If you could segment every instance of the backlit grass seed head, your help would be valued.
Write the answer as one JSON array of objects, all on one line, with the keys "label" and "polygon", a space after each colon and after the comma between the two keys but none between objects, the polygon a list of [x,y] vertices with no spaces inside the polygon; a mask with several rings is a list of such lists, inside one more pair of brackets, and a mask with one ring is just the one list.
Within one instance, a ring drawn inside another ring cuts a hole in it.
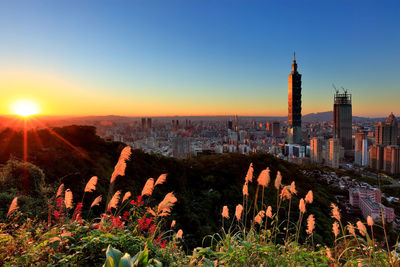
[{"label": "backlit grass seed head", "polygon": [[16,196],[12,201],[9,208],[7,215],[8,218],[14,211],[18,210],[19,206],[18,208],[18,199]]},{"label": "backlit grass seed head", "polygon": [[290,199],[291,197],[291,195],[288,189],[288,186],[284,186],[281,192],[280,197],[282,199]]},{"label": "backlit grass seed head", "polygon": [[266,211],[266,215],[267,217],[272,219],[273,215],[272,214],[272,207],[270,206],[269,205]]},{"label": "backlit grass seed head", "polygon": [[159,203],[157,212],[159,216],[166,216],[170,214],[172,208],[177,201],[177,199],[172,192],[170,192],[164,197],[163,201],[162,201]]},{"label": "backlit grass seed head", "polygon": [[101,195],[99,196],[92,202],[91,207],[93,207],[99,205],[102,200],[102,196]]},{"label": "backlit grass seed head", "polygon": [[282,177],[280,172],[278,170],[277,175],[275,180],[275,184],[274,184],[276,189],[279,190],[281,186],[282,181]]},{"label": "backlit grass seed head", "polygon": [[111,176],[110,183],[113,183],[115,180],[117,176],[124,176],[125,174],[126,165],[126,161],[129,160],[129,159],[131,155],[131,148],[130,146],[126,146],[121,152],[119,159],[117,163]]},{"label": "backlit grass seed head", "polygon": [[341,217],[340,212],[338,206],[334,205],[336,204],[331,203],[332,211],[332,218],[334,218],[339,221],[340,221]]},{"label": "backlit grass seed head", "polygon": [[339,235],[339,225],[337,221],[335,221],[332,226],[332,230],[334,234],[335,238]]},{"label": "backlit grass seed head", "polygon": [[347,226],[347,228],[350,234],[353,234],[351,235],[355,236],[355,229],[353,225],[352,223],[351,225],[350,221]]},{"label": "backlit grass seed head", "polygon": [[243,196],[248,196],[249,195],[248,190],[248,182],[246,181],[243,186],[243,191],[242,189],[243,193]]},{"label": "backlit grass seed head", "polygon": [[367,219],[367,225],[369,226],[373,226],[374,224],[374,222],[371,216],[368,216]]},{"label": "backlit grass seed head", "polygon": [[315,229],[315,220],[313,215],[312,214],[308,216],[307,221],[307,229],[306,231],[308,234],[312,234],[314,229]]},{"label": "backlit grass seed head", "polygon": [[165,181],[166,183],[167,174],[165,173],[163,174],[161,174],[156,181],[154,185],[155,186],[156,186],[160,184],[160,185],[164,183]]},{"label": "backlit grass seed head", "polygon": [[301,198],[299,204],[299,208],[300,212],[304,214],[306,211],[306,206],[305,202],[303,198]]},{"label": "backlit grass seed head", "polygon": [[66,207],[66,208],[71,209],[73,208],[73,194],[71,190],[69,189],[68,188],[65,192],[65,196],[64,203]]},{"label": "backlit grass seed head", "polygon": [[131,191],[130,193],[129,191],[125,193],[123,197],[122,202],[126,201],[127,200],[131,197]]},{"label": "backlit grass seed head", "polygon": [[58,189],[56,194],[56,198],[57,198],[62,195],[62,194],[64,191],[64,184],[61,184]]},{"label": "backlit grass seed head", "polygon": [[108,209],[115,208],[117,208],[119,203],[120,197],[121,192],[118,190],[113,196],[108,205]]},{"label": "backlit grass seed head", "polygon": [[367,232],[365,225],[360,221],[356,221],[358,222],[356,224],[359,231],[361,235],[365,236],[365,235]]},{"label": "backlit grass seed head", "polygon": [[261,224],[263,219],[265,216],[265,211],[260,211],[256,216],[254,219],[254,222],[258,224]]},{"label": "backlit grass seed head", "polygon": [[266,169],[261,171],[257,180],[257,181],[259,185],[264,187],[268,187],[268,185],[270,181],[270,171],[268,167]]},{"label": "backlit grass seed head", "polygon": [[310,203],[310,205],[313,201],[313,194],[312,190],[309,190],[305,198],[306,203]]},{"label": "backlit grass seed head", "polygon": [[229,210],[227,206],[223,206],[222,215],[222,217],[227,219],[231,218],[229,216]]},{"label": "backlit grass seed head", "polygon": [[171,225],[170,227],[173,228],[175,227],[176,221],[174,220],[172,220]]},{"label": "backlit grass seed head", "polygon": [[154,180],[153,178],[149,178],[146,182],[144,187],[143,188],[141,195],[143,196],[148,195],[146,196],[151,196],[154,188]]},{"label": "backlit grass seed head", "polygon": [[156,213],[149,207],[147,207],[146,211],[152,215],[152,216],[156,216]]},{"label": "backlit grass seed head", "polygon": [[252,182],[254,169],[253,168],[253,163],[251,163],[248,169],[248,171],[246,175],[245,180],[247,182]]},{"label": "backlit grass seed head", "polygon": [[182,239],[183,237],[183,230],[181,229],[179,229],[176,235],[176,238]]},{"label": "backlit grass seed head", "polygon": [[96,190],[96,186],[98,179],[98,177],[97,176],[93,176],[88,182],[86,185],[84,192],[92,192]]},{"label": "backlit grass seed head", "polygon": [[241,218],[241,217],[243,210],[243,206],[240,204],[239,203],[236,207],[235,214],[236,219],[239,221]]},{"label": "backlit grass seed head", "polygon": [[293,181],[290,186],[290,192],[291,194],[296,195],[297,193],[295,185],[295,182]]}]

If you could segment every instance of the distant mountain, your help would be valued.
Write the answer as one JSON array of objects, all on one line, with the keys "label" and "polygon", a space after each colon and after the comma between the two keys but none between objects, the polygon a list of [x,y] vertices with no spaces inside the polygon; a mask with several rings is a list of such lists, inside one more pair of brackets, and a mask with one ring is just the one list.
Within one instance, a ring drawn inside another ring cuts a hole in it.
[{"label": "distant mountain", "polygon": [[[308,122],[319,122],[324,121],[328,122],[333,121],[333,111],[325,111],[327,112],[323,112],[313,113],[307,114],[302,117],[303,121]],[[380,121],[386,119],[384,118],[373,118],[363,117],[353,116],[353,121],[369,121],[367,120],[374,121]]]}]

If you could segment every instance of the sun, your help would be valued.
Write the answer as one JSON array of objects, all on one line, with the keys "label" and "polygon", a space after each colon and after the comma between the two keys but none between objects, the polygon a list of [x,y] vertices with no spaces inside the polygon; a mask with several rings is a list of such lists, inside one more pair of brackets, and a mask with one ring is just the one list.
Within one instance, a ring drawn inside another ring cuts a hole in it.
[{"label": "sun", "polygon": [[25,99],[20,99],[11,104],[11,109],[12,113],[23,117],[28,117],[39,113],[40,111],[39,105],[35,102],[31,100]]}]

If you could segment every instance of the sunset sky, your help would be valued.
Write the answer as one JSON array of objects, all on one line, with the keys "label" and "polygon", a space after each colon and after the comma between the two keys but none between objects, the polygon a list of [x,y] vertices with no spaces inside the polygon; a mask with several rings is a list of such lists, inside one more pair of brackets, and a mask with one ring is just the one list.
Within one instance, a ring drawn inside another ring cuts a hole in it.
[{"label": "sunset sky", "polygon": [[332,85],[348,88],[353,95],[353,114],[365,116],[386,116],[391,112],[400,115],[400,29],[400,1],[369,1],[289,0],[285,1],[213,0],[185,0],[77,1],[8,0],[0,2],[0,114],[9,114],[12,103],[19,99],[28,99],[37,102],[43,114],[54,115],[130,115],[134,116],[183,115],[287,115],[287,77],[290,72],[294,49],[303,83],[303,114],[332,110],[334,92]]}]

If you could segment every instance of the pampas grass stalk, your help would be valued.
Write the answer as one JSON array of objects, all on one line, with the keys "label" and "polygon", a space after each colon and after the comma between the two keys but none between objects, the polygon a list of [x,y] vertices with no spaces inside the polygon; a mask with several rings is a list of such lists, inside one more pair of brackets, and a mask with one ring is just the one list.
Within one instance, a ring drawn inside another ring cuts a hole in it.
[{"label": "pampas grass stalk", "polygon": [[12,201],[9,208],[7,215],[8,218],[13,212],[14,212],[19,209],[18,204],[18,199],[16,196]]}]

